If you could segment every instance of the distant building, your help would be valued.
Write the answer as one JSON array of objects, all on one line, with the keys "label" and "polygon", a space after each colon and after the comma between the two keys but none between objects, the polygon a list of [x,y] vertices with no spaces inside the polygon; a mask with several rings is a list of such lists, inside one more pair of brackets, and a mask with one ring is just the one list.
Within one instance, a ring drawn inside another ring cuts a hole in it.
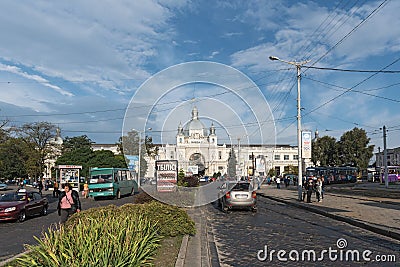
[{"label": "distant building", "polygon": [[45,179],[51,179],[56,177],[52,177],[52,170],[58,157],[61,156],[63,141],[62,137],[61,136],[61,132],[59,128],[58,127],[56,131],[56,135],[54,138],[50,139],[47,145],[50,152],[47,155],[44,162],[45,164],[45,169],[43,177]]},{"label": "distant building", "polygon": [[[298,150],[296,146],[284,145],[271,145],[249,144],[242,145],[238,139],[238,145],[232,144],[218,144],[218,137],[215,128],[213,124],[207,129],[198,116],[198,111],[195,106],[192,111],[192,119],[183,126],[180,123],[177,129],[176,140],[176,144],[155,144],[159,147],[158,154],[155,158],[147,159],[148,163],[148,170],[146,175],[150,177],[154,176],[155,160],[178,160],[179,168],[187,171],[190,166],[198,166],[199,172],[209,176],[219,172],[223,175],[227,173],[229,155],[233,147],[237,162],[237,175],[243,176],[252,175],[254,170],[254,176],[262,176],[267,175],[270,169],[274,169],[277,175],[287,172],[290,166],[296,167],[298,164]],[[256,169],[255,163],[255,158],[263,159],[264,170]]]},{"label": "distant building", "polygon": [[107,150],[111,151],[116,155],[122,154],[121,153],[117,144],[97,144],[95,143],[91,145],[93,151],[96,151]]},{"label": "distant building", "polygon": [[[396,147],[398,148],[387,149],[387,165],[390,166],[396,166],[400,165],[400,147]],[[375,153],[376,161],[376,166],[379,167],[384,166],[384,151],[380,151],[377,153]]]}]

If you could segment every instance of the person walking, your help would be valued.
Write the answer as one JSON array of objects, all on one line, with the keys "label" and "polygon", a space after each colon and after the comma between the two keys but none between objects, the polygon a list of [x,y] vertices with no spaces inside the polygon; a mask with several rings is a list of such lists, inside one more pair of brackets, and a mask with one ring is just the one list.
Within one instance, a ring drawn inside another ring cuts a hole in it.
[{"label": "person walking", "polygon": [[42,197],[43,184],[41,180],[38,181],[38,187],[39,193]]},{"label": "person walking", "polygon": [[307,203],[311,203],[312,202],[311,199],[312,193],[314,188],[313,181],[312,179],[309,179],[306,186],[307,192]]},{"label": "person walking", "polygon": [[60,224],[64,224],[70,216],[76,212],[80,212],[81,210],[81,203],[79,199],[79,194],[77,191],[73,190],[71,184],[67,183],[63,185],[64,191],[62,191],[59,195],[58,208],[57,206],[59,217],[60,215]]},{"label": "person walking", "polygon": [[53,197],[58,197],[59,193],[59,186],[57,181],[54,181],[53,188]]},{"label": "person walking", "polygon": [[279,176],[276,178],[277,189],[280,189],[280,186],[281,180]]},{"label": "person walking", "polygon": [[83,193],[85,198],[88,198],[89,196],[89,191],[88,184],[86,181],[83,186]]},{"label": "person walking", "polygon": [[322,192],[322,182],[321,178],[318,178],[316,184],[315,183],[316,195],[317,201],[319,202],[323,201],[321,200]]}]

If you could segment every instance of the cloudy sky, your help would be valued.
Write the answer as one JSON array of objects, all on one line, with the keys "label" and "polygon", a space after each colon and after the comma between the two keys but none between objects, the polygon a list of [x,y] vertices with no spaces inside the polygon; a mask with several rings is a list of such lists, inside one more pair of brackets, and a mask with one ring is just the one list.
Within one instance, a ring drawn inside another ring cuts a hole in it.
[{"label": "cloudy sky", "polygon": [[[220,144],[226,139],[252,136],[254,123],[265,136],[272,134],[262,128],[275,128],[277,143],[296,145],[296,111],[297,86],[296,67],[282,62],[269,60],[269,56],[276,56],[285,61],[296,62],[310,61],[302,66],[301,96],[302,128],[339,138],[343,133],[357,127],[365,129],[374,145],[383,147],[381,126],[387,125],[388,147],[400,146],[400,72],[400,15],[400,1],[186,1],[0,1],[0,16],[0,117],[12,126],[37,121],[48,121],[60,126],[63,136],[86,135],[97,143],[116,143],[124,128],[144,130],[150,127],[156,140],[191,119],[190,111],[195,106],[199,108],[199,115],[208,128],[212,122],[221,136]],[[191,65],[176,78],[184,81],[191,77],[193,82],[171,84],[162,79],[163,74],[172,75],[170,70],[189,62],[213,62],[227,70],[218,73],[221,78],[216,83],[209,68],[193,76]],[[248,77],[248,82],[231,84],[233,77]],[[243,129],[235,130],[238,124]]]}]

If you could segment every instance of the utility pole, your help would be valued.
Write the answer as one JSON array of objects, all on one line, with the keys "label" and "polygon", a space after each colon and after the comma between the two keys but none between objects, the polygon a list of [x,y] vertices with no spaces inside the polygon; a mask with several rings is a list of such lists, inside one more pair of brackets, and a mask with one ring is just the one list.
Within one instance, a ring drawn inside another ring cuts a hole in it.
[{"label": "utility pole", "polygon": [[296,66],[297,72],[297,132],[298,154],[298,200],[302,202],[302,177],[303,173],[302,168],[302,157],[301,128],[301,97],[300,91],[301,69],[302,65],[303,65],[309,62],[310,60],[299,62],[281,60],[280,58],[274,56],[270,56],[269,59],[273,61],[277,60],[288,64]]},{"label": "utility pole", "polygon": [[383,126],[383,136],[384,154],[384,172],[385,186],[387,189],[389,185],[388,176],[387,159],[387,154],[386,139],[387,135],[386,134],[386,126]]}]

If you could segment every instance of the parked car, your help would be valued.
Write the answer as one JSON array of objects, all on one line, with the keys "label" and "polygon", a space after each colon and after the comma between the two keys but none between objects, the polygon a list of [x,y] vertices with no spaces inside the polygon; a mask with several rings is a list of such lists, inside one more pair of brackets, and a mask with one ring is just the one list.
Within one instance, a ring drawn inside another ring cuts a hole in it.
[{"label": "parked car", "polygon": [[257,197],[256,192],[253,187],[251,183],[246,181],[232,182],[234,181],[228,181],[219,187],[220,190],[218,194],[219,203],[221,207],[221,209],[225,212],[234,208],[248,208],[255,212],[257,211]]},{"label": "parked car", "polygon": [[38,192],[34,191],[28,191],[25,189],[21,189],[16,192],[5,193],[0,195],[0,221],[6,221],[13,220],[21,222],[25,221],[27,217],[38,215],[47,215],[48,211],[48,202],[47,198],[42,197]]},{"label": "parked car", "polygon": [[0,183],[0,190],[7,190],[8,189],[8,185],[4,183]]}]

